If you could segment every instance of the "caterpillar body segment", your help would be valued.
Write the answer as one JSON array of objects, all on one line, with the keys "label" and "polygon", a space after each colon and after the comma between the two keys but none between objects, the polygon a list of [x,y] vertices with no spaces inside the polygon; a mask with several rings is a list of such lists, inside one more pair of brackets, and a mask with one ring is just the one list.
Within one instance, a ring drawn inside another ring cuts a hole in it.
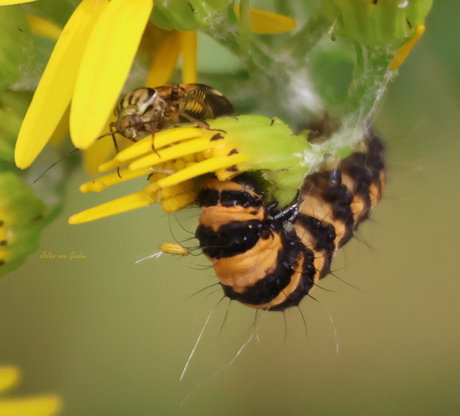
[{"label": "caterpillar body segment", "polygon": [[329,273],[332,259],[338,249],[353,237],[353,229],[362,221],[368,217],[369,213],[381,198],[385,183],[384,147],[380,139],[370,132],[361,142],[358,150],[342,161],[334,169],[324,170],[307,176],[299,193],[298,200],[282,210],[277,209],[276,202],[267,205],[263,200],[263,194],[252,181],[248,184],[246,175],[222,182],[215,179],[208,180],[200,193],[197,201],[202,210],[196,235],[205,254],[211,261],[225,293],[228,297],[255,308],[274,310],[282,310],[299,304],[317,281]]}]

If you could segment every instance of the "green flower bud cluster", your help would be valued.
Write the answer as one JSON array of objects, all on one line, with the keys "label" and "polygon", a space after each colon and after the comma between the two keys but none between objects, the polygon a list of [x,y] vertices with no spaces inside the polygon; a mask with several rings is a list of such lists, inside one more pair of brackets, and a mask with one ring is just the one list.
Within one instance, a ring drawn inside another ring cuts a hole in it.
[{"label": "green flower bud cluster", "polygon": [[46,206],[41,199],[36,197],[31,187],[23,183],[19,177],[11,172],[2,172],[0,175],[0,277],[20,266],[25,260],[28,255],[39,249],[40,233],[46,224],[45,217],[47,210]]},{"label": "green flower bud cluster", "polygon": [[367,46],[379,46],[395,48],[399,48],[413,36],[417,27],[424,24],[426,16],[431,8],[433,0],[418,0],[414,1],[406,0],[322,0],[323,12],[333,26],[333,34],[350,39]]},{"label": "green flower bud cluster", "polygon": [[233,1],[227,0],[166,0],[168,1],[156,2],[152,16],[152,20],[154,24],[163,29],[170,30],[175,29],[180,31],[195,30],[201,27],[209,27],[213,19],[223,13],[226,14],[229,7],[233,5]]},{"label": "green flower bud cluster", "polygon": [[[47,206],[40,198],[36,196],[32,187],[27,184],[27,173],[17,169],[14,163],[14,148],[21,124],[31,101],[33,91],[18,90],[18,82],[36,71],[36,67],[40,65],[38,57],[36,39],[31,30],[25,9],[20,5],[0,7],[0,168],[0,277],[20,266],[28,255],[39,249],[40,233],[51,218],[56,216],[60,208],[60,201],[63,194],[61,187],[56,183],[45,179],[42,183],[42,192],[45,197],[52,195],[53,206]],[[49,159],[41,165],[37,165],[35,173],[36,177],[49,166]],[[55,160],[57,156],[53,155],[50,160]],[[49,58],[41,56],[41,60]],[[36,82],[29,80],[32,85]]]}]

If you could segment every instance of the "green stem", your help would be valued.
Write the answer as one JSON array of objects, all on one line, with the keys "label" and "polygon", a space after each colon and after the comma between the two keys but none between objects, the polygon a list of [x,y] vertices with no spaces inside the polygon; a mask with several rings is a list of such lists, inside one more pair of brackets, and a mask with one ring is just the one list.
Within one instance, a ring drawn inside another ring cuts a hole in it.
[{"label": "green stem", "polygon": [[247,53],[241,54],[242,37],[239,32],[240,25],[235,24],[229,21],[228,16],[223,15],[219,15],[220,19],[216,18],[213,20],[211,26],[203,29],[209,36],[223,45],[231,52],[245,61],[249,71],[256,71],[261,76],[266,76],[271,71],[267,70],[272,66],[273,59],[259,47],[255,43],[251,37],[247,38],[247,45],[245,45],[245,49],[247,49]]},{"label": "green stem", "polygon": [[288,50],[294,60],[301,62],[304,61],[310,52],[316,45],[321,38],[327,31],[330,24],[326,19],[321,11],[319,9],[303,27],[300,31],[299,31],[287,41],[283,50]]},{"label": "green stem", "polygon": [[247,56],[249,52],[251,41],[252,34],[251,31],[251,18],[250,13],[249,0],[240,0],[240,17],[238,26],[239,30],[239,34],[240,56]]},{"label": "green stem", "polygon": [[388,68],[391,61],[395,54],[394,50],[388,50],[382,47],[377,47],[365,46],[355,42],[356,59],[356,63],[353,75],[353,79],[348,92],[348,97],[345,103],[340,110],[340,114],[342,117],[358,111],[362,114],[369,114],[385,91],[388,81],[392,75]]},{"label": "green stem", "polygon": [[293,10],[292,6],[288,1],[284,0],[275,0],[275,9],[277,13],[287,16],[293,16],[292,12]]},{"label": "green stem", "polygon": [[270,116],[280,116],[288,122],[295,122],[291,107],[286,105],[286,87],[292,83],[292,77],[297,75],[305,67],[306,55],[315,45],[327,28],[327,23],[321,13],[316,13],[312,18],[311,22],[304,27],[292,40],[288,40],[280,50],[275,50],[262,43],[262,40],[253,36],[249,40],[247,53],[241,54],[242,36],[239,30],[239,26],[235,19],[231,12],[227,15],[222,14],[212,20],[210,27],[203,29],[208,35],[220,43],[233,53],[241,58],[250,74],[257,74],[251,80],[251,92],[258,95],[261,102],[272,102]]}]

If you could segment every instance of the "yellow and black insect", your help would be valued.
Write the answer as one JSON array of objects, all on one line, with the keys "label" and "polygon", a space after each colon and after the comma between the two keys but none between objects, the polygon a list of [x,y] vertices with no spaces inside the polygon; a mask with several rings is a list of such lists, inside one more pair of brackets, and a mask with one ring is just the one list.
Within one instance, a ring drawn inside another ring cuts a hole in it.
[{"label": "yellow and black insect", "polygon": [[230,298],[255,308],[274,310],[281,310],[298,305],[302,298],[306,296],[315,283],[330,272],[331,261],[336,251],[352,237],[354,228],[363,220],[367,218],[370,211],[381,198],[385,182],[384,146],[377,136],[370,131],[360,144],[360,148],[342,161],[334,169],[324,170],[306,177],[296,202],[282,210],[276,208],[276,202],[267,205],[263,201],[263,193],[254,180],[248,181],[248,175],[242,175],[230,181],[221,182],[216,179],[208,180],[198,196],[198,203],[202,210],[196,235],[205,254],[212,262],[225,294]]},{"label": "yellow and black insect", "polygon": [[110,125],[113,134],[118,133],[130,140],[135,141],[181,122],[193,122],[203,127],[207,127],[206,119],[233,114],[233,106],[222,93],[207,85],[201,84],[173,84],[151,88],[139,88],[132,91],[121,98],[114,111],[117,120]]}]

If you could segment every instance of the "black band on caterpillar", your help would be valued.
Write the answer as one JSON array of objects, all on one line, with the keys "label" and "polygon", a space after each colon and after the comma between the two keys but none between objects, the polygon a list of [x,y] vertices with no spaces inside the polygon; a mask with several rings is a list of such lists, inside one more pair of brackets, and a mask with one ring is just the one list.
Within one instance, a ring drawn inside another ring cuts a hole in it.
[{"label": "black band on caterpillar", "polygon": [[264,205],[260,191],[252,184],[238,183],[238,177],[231,181],[208,180],[199,195],[198,202],[203,211],[196,234],[205,255],[211,260],[226,295],[251,307],[274,310],[281,310],[297,305],[317,281],[329,273],[332,259],[337,249],[347,242],[353,235],[353,230],[360,222],[368,217],[370,211],[381,198],[385,182],[384,147],[380,139],[370,132],[362,141],[358,150],[339,163],[336,169],[318,172],[307,177],[300,192],[299,201],[280,212],[276,210],[276,204]]}]

